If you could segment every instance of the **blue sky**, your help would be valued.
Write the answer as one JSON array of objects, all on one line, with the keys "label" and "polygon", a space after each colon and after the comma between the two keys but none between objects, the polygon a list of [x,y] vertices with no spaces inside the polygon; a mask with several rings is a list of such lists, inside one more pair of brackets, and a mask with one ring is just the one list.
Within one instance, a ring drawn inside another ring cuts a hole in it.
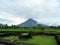
[{"label": "blue sky", "polygon": [[[30,18],[32,18],[39,22],[39,23],[43,23],[49,25],[60,25],[60,0],[0,0],[0,23],[6,23],[10,25],[13,24],[17,24],[21,23]],[[2,22],[1,18],[2,19],[6,19],[11,21],[12,22],[6,21],[7,22]]]}]

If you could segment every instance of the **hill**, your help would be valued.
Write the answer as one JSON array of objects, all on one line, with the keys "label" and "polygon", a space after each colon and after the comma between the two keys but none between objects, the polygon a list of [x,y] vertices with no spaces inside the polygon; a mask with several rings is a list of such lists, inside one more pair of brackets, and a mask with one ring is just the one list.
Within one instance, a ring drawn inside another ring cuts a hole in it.
[{"label": "hill", "polygon": [[37,21],[36,21],[31,18],[26,21],[18,25],[18,26],[22,27],[26,27],[37,26],[38,22],[37,24]]}]

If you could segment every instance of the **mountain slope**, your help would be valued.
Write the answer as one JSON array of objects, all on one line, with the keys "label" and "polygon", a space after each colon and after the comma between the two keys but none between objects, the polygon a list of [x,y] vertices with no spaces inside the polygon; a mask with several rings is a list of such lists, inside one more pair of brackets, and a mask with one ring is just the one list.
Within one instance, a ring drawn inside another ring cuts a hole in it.
[{"label": "mountain slope", "polygon": [[34,20],[30,18],[31,19],[29,19],[21,24],[20,24],[17,26],[24,27],[22,26],[27,27],[36,26],[37,25],[37,21]]}]

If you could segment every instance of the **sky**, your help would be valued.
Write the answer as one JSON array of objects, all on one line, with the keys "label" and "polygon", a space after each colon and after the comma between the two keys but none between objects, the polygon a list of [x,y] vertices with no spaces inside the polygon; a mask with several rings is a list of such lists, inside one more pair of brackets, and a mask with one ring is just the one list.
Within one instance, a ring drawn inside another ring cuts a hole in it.
[{"label": "sky", "polygon": [[15,24],[19,24],[25,21],[30,18],[34,19],[35,20],[39,23],[42,23],[48,25],[60,25],[60,0],[0,0],[0,23],[6,24],[7,23],[9,25]]}]

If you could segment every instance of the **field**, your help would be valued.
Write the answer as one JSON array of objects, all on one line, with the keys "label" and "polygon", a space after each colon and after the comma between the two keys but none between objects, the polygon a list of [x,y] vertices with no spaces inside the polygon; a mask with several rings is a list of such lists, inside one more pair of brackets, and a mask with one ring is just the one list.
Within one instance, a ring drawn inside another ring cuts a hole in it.
[{"label": "field", "polygon": [[5,37],[2,39],[11,40],[9,41],[14,41],[14,40],[18,42],[24,42],[33,44],[42,45],[57,45],[56,41],[54,36],[49,36],[43,35],[40,35],[36,36],[32,36],[32,38],[27,40],[19,39],[18,36],[13,36]]},{"label": "field", "polygon": [[18,29],[13,29],[7,28],[9,29],[0,29],[0,32],[37,32],[48,33],[56,34],[60,34],[60,29],[53,29],[49,28],[51,29],[47,28],[43,30],[35,29],[24,29],[16,28]]},{"label": "field", "polygon": [[[32,37],[32,38],[27,40],[19,39],[18,36],[16,36],[12,35],[14,36],[4,37],[2,38],[4,39],[12,41],[23,42],[34,44],[41,45],[57,45],[57,41],[56,41],[54,36],[41,35],[33,36]],[[23,29],[19,28],[14,28],[16,29],[12,28],[11,29],[9,28],[5,29],[0,29],[0,32],[36,32],[47,33],[56,34],[60,34],[60,29],[48,28],[43,29],[45,30],[37,29],[33,29],[31,28],[27,29],[21,28]]]}]

